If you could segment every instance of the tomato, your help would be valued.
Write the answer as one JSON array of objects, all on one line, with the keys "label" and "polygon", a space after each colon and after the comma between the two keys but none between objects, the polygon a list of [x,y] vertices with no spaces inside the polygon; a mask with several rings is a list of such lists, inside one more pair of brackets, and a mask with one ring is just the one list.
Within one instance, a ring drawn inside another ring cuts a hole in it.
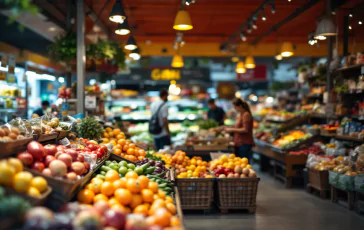
[{"label": "tomato", "polygon": [[100,147],[96,150],[99,152],[103,154],[105,154],[105,152],[103,148],[101,147]]},{"label": "tomato", "polygon": [[103,145],[104,146],[99,147],[103,149],[106,154],[108,152],[108,150],[107,146]]},{"label": "tomato", "polygon": [[89,144],[87,147],[91,150],[93,150],[91,151],[97,150],[97,146],[93,144]]},{"label": "tomato", "polygon": [[99,152],[96,152],[97,158],[102,158],[103,156],[103,154]]}]

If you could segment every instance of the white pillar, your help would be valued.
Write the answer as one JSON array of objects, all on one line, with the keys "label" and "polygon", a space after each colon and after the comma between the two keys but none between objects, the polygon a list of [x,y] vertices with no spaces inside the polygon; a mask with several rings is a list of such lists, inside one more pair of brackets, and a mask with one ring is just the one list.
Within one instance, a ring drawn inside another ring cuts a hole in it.
[{"label": "white pillar", "polygon": [[85,82],[85,65],[86,61],[85,46],[85,40],[84,36],[85,26],[84,4],[84,0],[77,0],[77,113],[80,113],[85,114],[85,88],[84,90]]}]

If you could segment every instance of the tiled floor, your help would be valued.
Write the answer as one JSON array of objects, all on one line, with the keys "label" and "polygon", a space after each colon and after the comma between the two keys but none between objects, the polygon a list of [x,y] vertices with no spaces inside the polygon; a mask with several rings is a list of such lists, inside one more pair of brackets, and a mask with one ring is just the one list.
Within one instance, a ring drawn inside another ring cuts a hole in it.
[{"label": "tiled floor", "polygon": [[187,212],[184,217],[186,229],[191,230],[271,230],[339,230],[364,230],[364,217],[339,205],[331,203],[331,200],[324,200],[313,195],[308,194],[302,189],[285,189],[280,181],[274,181],[272,177],[262,174],[260,183],[258,189],[257,211],[255,215],[243,213],[223,214],[216,212],[208,214],[203,214],[203,212]]}]

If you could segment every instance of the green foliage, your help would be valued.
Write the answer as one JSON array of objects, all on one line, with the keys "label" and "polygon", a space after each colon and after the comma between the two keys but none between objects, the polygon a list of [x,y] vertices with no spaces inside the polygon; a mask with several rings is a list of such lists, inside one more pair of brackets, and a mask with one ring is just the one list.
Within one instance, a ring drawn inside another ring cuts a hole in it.
[{"label": "green foliage", "polygon": [[53,61],[60,62],[69,62],[76,59],[77,53],[77,47],[76,34],[72,32],[69,32],[55,37],[55,40],[53,44],[51,44],[48,48],[48,52]]},{"label": "green foliage", "polygon": [[199,125],[200,129],[209,130],[207,129],[218,127],[218,123],[216,121],[209,119],[207,120],[203,120],[198,122],[198,127]]},{"label": "green foliage", "polygon": [[299,67],[298,70],[299,73],[303,73],[308,71],[308,66],[307,65],[303,65]]},{"label": "green foliage", "polygon": [[[4,3],[6,7],[10,7],[11,16],[9,18],[9,24],[10,24],[14,23],[19,16],[25,13],[29,13],[35,15],[39,12],[39,8],[34,4],[31,3],[31,0],[4,0]],[[24,29],[23,25],[19,24],[19,30],[21,31],[25,30]]]},{"label": "green foliage", "polygon": [[87,117],[82,119],[81,123],[77,125],[77,130],[79,137],[83,137],[84,138],[98,140],[104,132],[104,130],[102,126],[95,118],[91,117]]}]

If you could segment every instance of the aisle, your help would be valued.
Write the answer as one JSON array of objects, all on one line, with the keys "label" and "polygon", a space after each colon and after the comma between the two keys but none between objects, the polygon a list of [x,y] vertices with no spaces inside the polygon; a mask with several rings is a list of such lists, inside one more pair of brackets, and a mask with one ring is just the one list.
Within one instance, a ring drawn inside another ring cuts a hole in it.
[{"label": "aisle", "polygon": [[364,230],[364,217],[360,216],[356,213],[338,205],[311,195],[307,193],[302,189],[285,189],[282,183],[272,180],[274,179],[266,174],[260,173],[261,177],[261,181],[259,185],[258,200],[258,206],[256,215],[252,215],[243,213],[238,213],[223,215],[216,213],[205,215],[201,212],[185,213],[185,225],[187,230],[253,230],[307,230],[305,229],[316,230],[329,229]]}]

